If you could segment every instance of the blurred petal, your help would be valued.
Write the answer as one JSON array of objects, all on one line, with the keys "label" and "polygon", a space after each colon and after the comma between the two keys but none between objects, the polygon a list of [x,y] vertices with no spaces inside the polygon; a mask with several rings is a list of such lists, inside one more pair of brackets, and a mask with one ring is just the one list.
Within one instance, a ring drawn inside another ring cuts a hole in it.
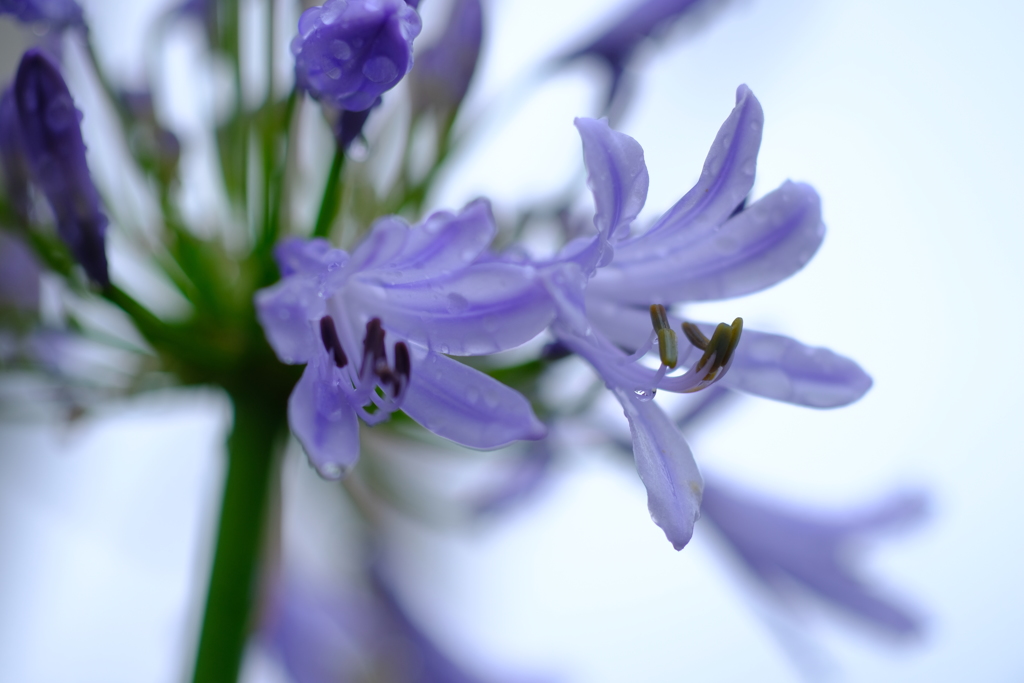
[{"label": "blurred petal", "polygon": [[707,482],[702,508],[705,518],[711,521],[750,571],[772,592],[782,599],[787,598],[791,587],[796,585],[884,630],[901,635],[914,635],[923,628],[920,620],[892,601],[879,595],[874,586],[856,575],[849,552],[851,543],[891,525],[921,519],[925,510],[926,498],[921,494],[900,494],[868,509],[827,514],[815,510],[799,511],[728,487],[716,480]]},{"label": "blurred petal", "polygon": [[411,418],[435,434],[472,448],[493,449],[520,440],[535,440],[543,437],[547,430],[535,416],[529,403],[522,395],[481,372],[418,345],[411,345],[413,365],[410,383],[402,408]]},{"label": "blurred petal", "polygon": [[455,0],[444,31],[438,40],[423,50],[417,50],[415,66],[409,76],[415,111],[422,111],[432,106],[445,113],[451,112],[457,108],[465,96],[476,67],[483,35],[483,12],[480,0]]},{"label": "blurred petal", "polygon": [[637,471],[647,490],[649,510],[653,521],[662,529],[676,550],[681,550],[691,539],[694,523],[699,518],[703,483],[690,449],[682,436],[661,409],[652,401],[642,402],[623,389],[613,389],[629,422]]},{"label": "blurred petal", "polygon": [[310,321],[317,321],[326,313],[325,300],[318,295],[315,283],[310,278],[289,277],[268,288],[260,290],[255,294],[255,304],[257,317],[271,346],[281,361],[287,364],[299,364],[308,362],[314,355],[319,344]]},{"label": "blurred petal", "polygon": [[321,476],[330,479],[337,479],[347,472],[357,461],[359,453],[358,421],[355,413],[340,388],[340,384],[332,380],[330,368],[325,367],[318,358],[307,365],[300,380],[289,397],[288,414],[290,428],[303,446],[312,463]]}]

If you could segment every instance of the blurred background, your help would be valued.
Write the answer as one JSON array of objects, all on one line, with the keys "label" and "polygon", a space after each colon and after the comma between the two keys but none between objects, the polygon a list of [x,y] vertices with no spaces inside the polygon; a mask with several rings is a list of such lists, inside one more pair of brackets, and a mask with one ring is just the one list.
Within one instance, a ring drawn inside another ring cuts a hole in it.
[{"label": "blurred background", "polygon": [[[644,489],[630,464],[597,443],[569,443],[552,476],[532,500],[506,515],[455,533],[396,519],[395,581],[417,619],[470,666],[508,672],[508,680],[611,681],[795,681],[812,668],[830,681],[1024,681],[1020,634],[1024,629],[1024,496],[1024,439],[1020,411],[1024,231],[1017,206],[1024,177],[1022,4],[990,0],[973,3],[860,0],[728,0],[640,49],[630,74],[632,97],[616,125],[643,145],[652,184],[640,224],[653,220],[691,187],[740,83],[748,84],[764,106],[765,128],[754,198],[789,178],[812,183],[822,196],[828,235],[818,255],[793,279],[751,297],[688,308],[697,319],[743,318],[750,328],[783,333],[855,358],[876,380],[861,402],[837,411],[818,411],[750,398],[740,398],[688,436],[701,469],[775,497],[822,510],[855,505],[897,489],[927,489],[932,499],[930,519],[913,532],[872,545],[860,566],[892,596],[926,615],[926,632],[915,642],[892,642],[812,600],[782,619],[700,525],[691,546],[676,554],[647,515]],[[221,477],[221,448],[229,417],[228,401],[213,391],[165,390],[102,408],[84,420],[0,425],[0,682],[161,682],[183,680],[199,622]],[[597,65],[581,61],[548,78],[536,77],[541,64],[606,27],[626,0],[495,0],[486,4],[485,50],[464,114],[479,123],[427,205],[455,208],[480,195],[491,197],[498,217],[526,200],[548,197],[581,173],[581,153],[572,117],[600,112],[608,77]],[[127,85],[141,85],[149,24],[171,3],[82,0],[104,65]],[[184,140],[216,106],[217,73],[197,72],[198,29],[177,30],[156,104]],[[285,525],[295,554],[325,568],[344,559],[321,538],[344,525],[343,510],[327,508],[313,518],[288,506],[314,508],[332,485],[317,479],[296,447],[289,451],[284,488],[302,503],[285,503]],[[97,181],[105,194],[121,186],[116,155],[103,156],[103,112],[90,108],[88,76],[69,68]],[[8,80],[27,41],[10,22],[0,21],[1,80]],[[203,154],[182,160],[197,211],[210,210]],[[254,650],[245,671],[252,683],[287,681],[273,663]],[[447,9],[444,0],[423,0],[424,37]],[[117,237],[112,238],[112,273],[119,269]]]}]

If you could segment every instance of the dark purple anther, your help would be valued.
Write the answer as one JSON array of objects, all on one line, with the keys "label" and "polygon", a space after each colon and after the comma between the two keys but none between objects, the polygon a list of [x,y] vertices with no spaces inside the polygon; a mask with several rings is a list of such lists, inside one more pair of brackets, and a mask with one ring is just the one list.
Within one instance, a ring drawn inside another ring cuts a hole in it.
[{"label": "dark purple anther", "polygon": [[360,377],[365,378],[368,367],[375,374],[379,374],[379,362],[382,358],[386,369],[386,353],[384,344],[385,332],[382,328],[380,318],[373,318],[366,325],[366,333],[363,344],[363,356],[360,368]]},{"label": "dark purple anther", "polygon": [[332,357],[337,367],[342,368],[346,366],[348,362],[347,357],[343,349],[333,320],[331,316],[324,316],[320,321],[320,327],[321,337],[325,348]]},{"label": "dark purple anther", "polygon": [[57,66],[39,49],[31,49],[23,56],[16,77],[14,90],[16,109],[26,156],[33,181],[42,189],[55,215],[59,234],[91,279],[105,288],[110,284],[104,247],[104,234],[108,222],[100,207],[100,200],[88,169],[80,126],[80,115]]}]

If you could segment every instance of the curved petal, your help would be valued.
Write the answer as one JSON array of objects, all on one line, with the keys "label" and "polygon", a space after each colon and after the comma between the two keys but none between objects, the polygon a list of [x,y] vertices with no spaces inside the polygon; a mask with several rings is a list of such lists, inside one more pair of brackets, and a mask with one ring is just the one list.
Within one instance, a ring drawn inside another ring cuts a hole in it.
[{"label": "curved petal", "polygon": [[397,216],[385,216],[374,222],[369,233],[352,252],[352,257],[345,271],[356,273],[387,265],[401,253],[409,236],[411,229],[405,221]]},{"label": "curved petal", "polygon": [[653,521],[662,529],[676,550],[681,550],[691,538],[694,524],[700,515],[703,482],[689,447],[682,436],[661,409],[653,401],[641,402],[622,389],[613,389],[629,422],[637,471],[647,490],[649,510]]},{"label": "curved petal", "polygon": [[482,449],[498,448],[518,440],[536,440],[546,435],[546,429],[534,414],[529,403],[522,395],[481,372],[418,345],[411,345],[413,364],[410,382],[402,408],[407,415],[433,433],[465,446]]},{"label": "curved petal", "polygon": [[421,224],[408,230],[401,251],[388,260],[386,269],[379,269],[365,275],[384,285],[411,283],[451,272],[465,267],[474,262],[490,243],[497,231],[488,200],[481,199],[470,203],[459,214],[443,211],[434,213]]},{"label": "curved petal", "polygon": [[359,453],[358,421],[356,415],[338,386],[332,381],[330,370],[317,360],[313,360],[306,368],[300,380],[293,390],[288,403],[288,419],[291,430],[303,446],[310,460],[322,477],[336,479],[344,475],[357,461]]},{"label": "curved petal", "polygon": [[699,238],[725,221],[748,194],[753,184],[763,125],[763,112],[759,103],[747,86],[742,85],[737,88],[735,107],[720,129],[707,157],[698,183],[657,221],[647,232],[616,246],[616,261],[648,260],[669,247],[674,248]]},{"label": "curved petal", "polygon": [[287,277],[294,274],[320,275],[326,270],[333,271],[346,263],[348,259],[348,254],[342,250],[334,248],[326,239],[304,239],[296,237],[281,240],[274,249],[274,256],[282,276]]},{"label": "curved petal", "polygon": [[628,135],[612,130],[604,119],[576,118],[575,123],[582,139],[584,160],[587,171],[587,183],[593,194],[596,208],[594,224],[600,234],[606,239],[614,239],[628,234],[629,226],[643,207],[647,196],[649,178],[642,149],[638,142]]},{"label": "curved petal", "polygon": [[365,318],[379,316],[386,328],[411,341],[456,355],[480,355],[512,348],[532,339],[548,325],[554,314],[550,298],[531,267],[507,263],[491,262],[474,265],[454,272],[446,276],[412,284],[384,287],[353,280],[344,293],[349,313]]},{"label": "curved petal", "polygon": [[658,302],[698,301],[730,298],[758,291],[787,278],[805,265],[817,250],[824,236],[819,196],[810,185],[787,182],[726,222],[718,229],[704,233],[701,239],[678,249],[667,249],[658,257],[645,261],[615,262],[600,271],[591,285],[596,294],[612,299],[642,305]]},{"label": "curved petal", "polygon": [[[857,363],[826,348],[809,347],[788,337],[749,330],[745,330],[733,357],[733,365],[722,381],[722,385],[768,398],[816,408],[829,408],[847,405],[861,398],[872,385],[872,380]],[[707,334],[714,326],[700,323],[701,330]]]},{"label": "curved petal", "polygon": [[318,320],[326,313],[325,300],[319,296],[315,279],[301,276],[290,276],[270,287],[258,291],[254,298],[257,317],[271,346],[281,361],[287,364],[299,364],[308,362],[315,354],[319,342],[309,321]]}]

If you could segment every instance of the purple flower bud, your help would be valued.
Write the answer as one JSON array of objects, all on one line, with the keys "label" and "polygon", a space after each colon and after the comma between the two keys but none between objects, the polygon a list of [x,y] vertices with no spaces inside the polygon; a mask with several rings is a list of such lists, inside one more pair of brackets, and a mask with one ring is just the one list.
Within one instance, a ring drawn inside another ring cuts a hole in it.
[{"label": "purple flower bud", "polygon": [[343,110],[337,110],[327,104],[324,108],[338,145],[342,150],[347,150],[355,139],[359,137],[372,111],[383,101],[379,98],[367,108],[359,111]]},{"label": "purple flower bud", "polygon": [[29,170],[22,139],[12,87],[7,87],[0,96],[0,168],[3,172],[3,188],[6,194],[8,203],[23,220],[27,220],[30,204],[28,190]]},{"label": "purple flower bud", "polygon": [[414,107],[419,112],[433,105],[442,110],[452,111],[460,104],[466,93],[478,60],[483,33],[482,11],[480,0],[456,0],[443,33],[437,41],[418,54],[416,66],[410,76]]},{"label": "purple flower bud", "polygon": [[299,21],[299,33],[292,42],[291,48],[296,60],[296,82],[316,99],[344,110],[359,111],[370,108],[381,94],[395,86],[412,66],[412,41],[420,33],[421,21],[415,10],[402,0],[329,0],[321,7],[313,7],[303,13]]},{"label": "purple flower bud", "polygon": [[42,189],[55,215],[59,234],[91,279],[102,286],[109,286],[109,280],[104,245],[104,234],[108,222],[100,207],[100,199],[90,176],[80,126],[80,115],[57,66],[39,49],[30,49],[23,57],[15,79],[14,98],[25,151],[33,181]]},{"label": "purple flower bud", "polygon": [[11,14],[24,23],[45,21],[61,27],[76,25],[84,25],[82,10],[78,3],[73,0],[0,0],[0,15]]}]

